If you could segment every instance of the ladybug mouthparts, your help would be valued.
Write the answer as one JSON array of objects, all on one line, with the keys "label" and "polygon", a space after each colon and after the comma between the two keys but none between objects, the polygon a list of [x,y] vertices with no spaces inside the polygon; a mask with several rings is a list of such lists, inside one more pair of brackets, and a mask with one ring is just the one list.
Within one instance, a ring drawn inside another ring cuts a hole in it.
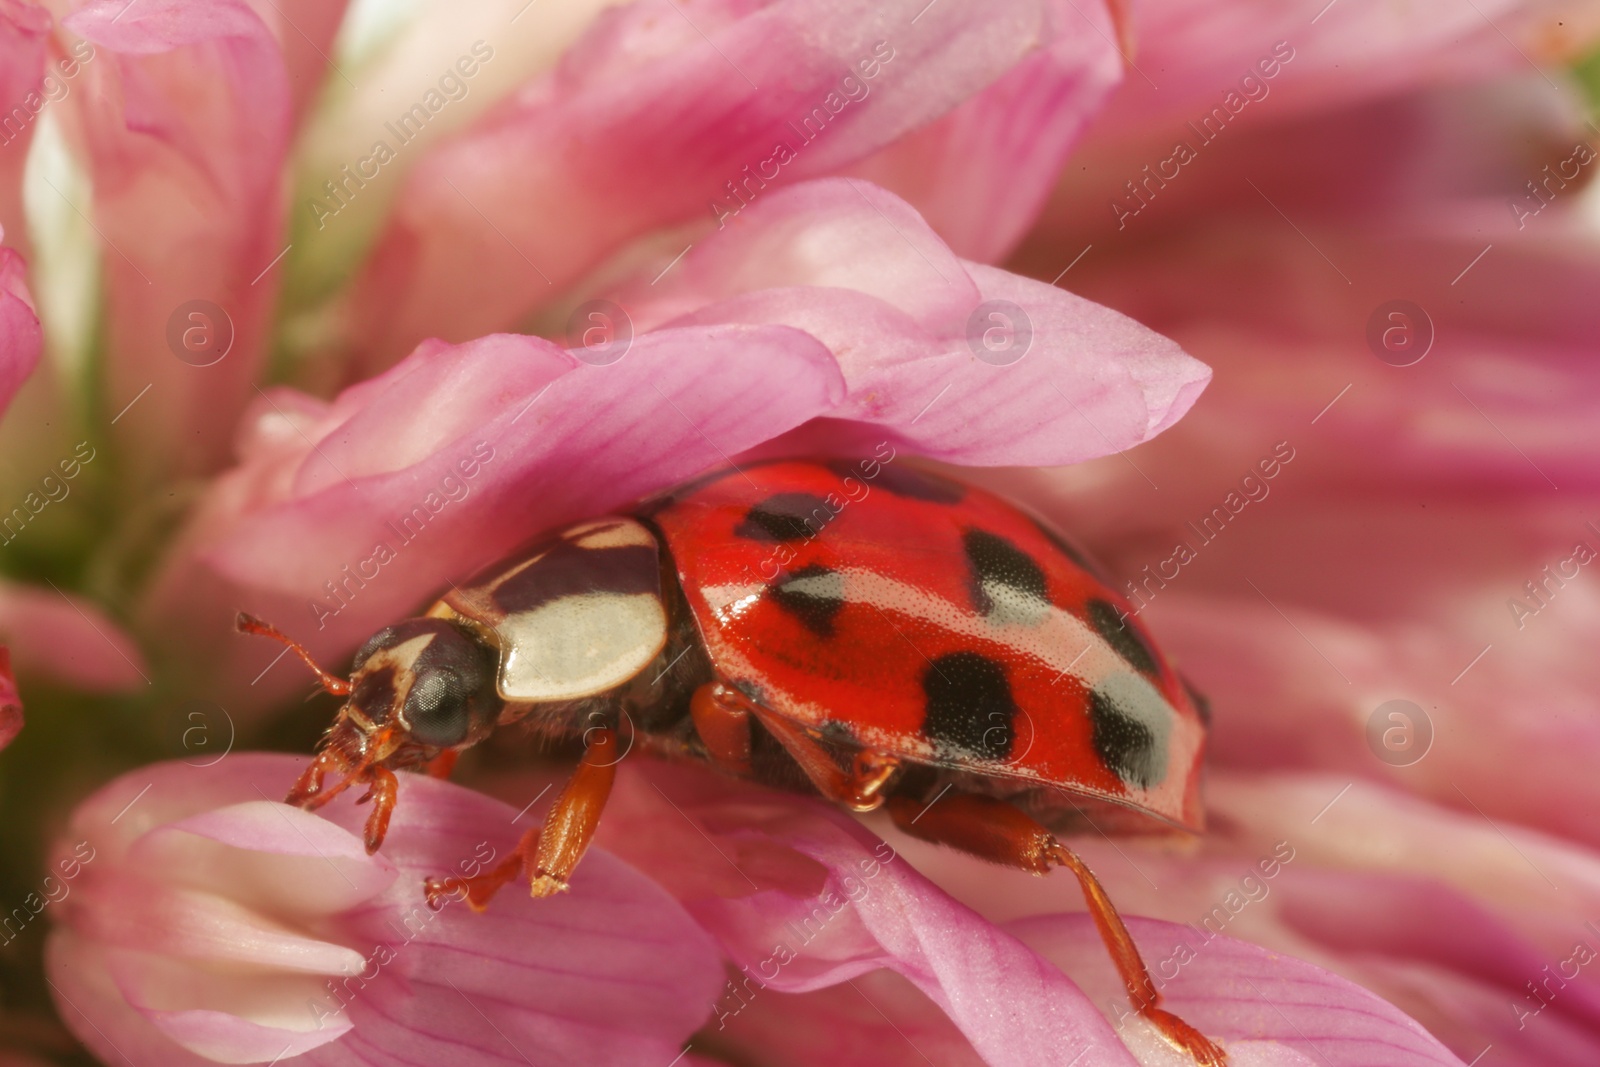
[{"label": "ladybug mouthparts", "polygon": [[[356,802],[375,802],[365,827],[364,842],[368,854],[376,852],[384,839],[397,794],[398,781],[389,764],[411,747],[394,727],[382,727],[368,734],[341,712],[328,733],[320,750],[285,798],[285,802],[309,810],[316,810],[353,785],[364,784],[367,790]],[[334,784],[325,788],[325,780],[330,773],[339,778]]]}]

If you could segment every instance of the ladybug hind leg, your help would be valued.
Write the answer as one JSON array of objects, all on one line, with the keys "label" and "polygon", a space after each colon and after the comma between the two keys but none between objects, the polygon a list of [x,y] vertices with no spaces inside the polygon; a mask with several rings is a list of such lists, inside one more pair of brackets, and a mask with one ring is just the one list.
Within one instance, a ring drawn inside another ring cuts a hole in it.
[{"label": "ladybug hind leg", "polygon": [[497,891],[520,874],[528,880],[531,897],[546,897],[567,889],[570,877],[590,844],[614,782],[616,763],[620,760],[616,732],[608,728],[590,730],[586,751],[575,772],[552,805],[542,825],[527,831],[514,851],[497,866],[474,876],[426,880],[424,891],[428,904],[437,911],[449,898],[462,899],[474,910],[483,911]]},{"label": "ladybug hind leg", "polygon": [[1043,875],[1056,866],[1068,868],[1078,879],[1093,919],[1137,1011],[1172,1044],[1190,1055],[1199,1067],[1224,1067],[1228,1060],[1222,1048],[1179,1017],[1159,1007],[1161,999],[1136,946],[1106,892],[1083,861],[1032,818],[1009,803],[997,799],[950,791],[928,806],[906,795],[889,797],[888,808],[893,821],[903,832],[930,842],[947,845],[989,861]]}]

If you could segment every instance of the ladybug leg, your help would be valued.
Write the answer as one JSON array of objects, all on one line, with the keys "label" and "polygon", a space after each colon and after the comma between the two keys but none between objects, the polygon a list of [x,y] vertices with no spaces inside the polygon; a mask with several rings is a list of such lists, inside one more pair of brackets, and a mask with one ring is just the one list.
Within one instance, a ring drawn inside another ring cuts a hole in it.
[{"label": "ladybug leg", "polygon": [[1066,867],[1077,877],[1094,921],[1138,1012],[1175,1046],[1190,1055],[1199,1067],[1222,1067],[1228,1062],[1224,1050],[1185,1021],[1159,1007],[1161,998],[1128,931],[1100,883],[1084,863],[1035,820],[1005,801],[952,791],[928,805],[907,796],[894,796],[887,801],[890,814],[897,827],[915,837],[956,848],[983,859],[1043,875],[1055,866]]},{"label": "ladybug leg", "polygon": [[566,890],[570,876],[589,845],[613,785],[616,765],[620,758],[615,730],[603,728],[590,731],[586,751],[574,774],[553,804],[543,824],[538,842],[530,857],[530,888],[532,897],[542,897]]},{"label": "ladybug leg", "polygon": [[441,779],[447,779],[450,775],[459,758],[460,751],[455,749],[447,749],[438,756],[428,762],[425,768],[426,772],[429,776]]},{"label": "ladybug leg", "polygon": [[431,907],[440,908],[447,897],[460,897],[481,912],[499,889],[520,873],[529,879],[531,896],[538,898],[567,890],[569,878],[589,845],[612,788],[619,756],[616,732],[608,727],[589,731],[587,749],[576,770],[550,808],[542,826],[528,831],[510,856],[488,872],[470,877],[426,880],[424,893]]},{"label": "ladybug leg", "polygon": [[864,748],[856,752],[849,770],[840,767],[831,754],[816,737],[788,718],[751,703],[748,707],[765,729],[780,743],[824,797],[859,812],[874,811],[884,803],[883,790],[900,767],[899,758]]},{"label": "ladybug leg", "polygon": [[368,790],[357,802],[362,803],[372,800],[374,805],[365,825],[364,834],[365,847],[368,854],[374,854],[379,849],[386,835],[392,813],[397,799],[398,781],[394,773],[381,766],[374,766],[366,772]]},{"label": "ladybug leg", "polygon": [[430,908],[437,911],[451,898],[463,900],[474,911],[483,912],[497,891],[524,870],[527,857],[536,850],[540,836],[540,827],[533,827],[524,834],[516,849],[498,865],[478,875],[440,879],[430,878],[424,882],[424,895]]},{"label": "ladybug leg", "polygon": [[710,682],[699,687],[691,697],[690,712],[695,729],[713,761],[722,768],[740,776],[748,776],[750,772],[751,739],[750,710],[739,691],[720,682]]}]

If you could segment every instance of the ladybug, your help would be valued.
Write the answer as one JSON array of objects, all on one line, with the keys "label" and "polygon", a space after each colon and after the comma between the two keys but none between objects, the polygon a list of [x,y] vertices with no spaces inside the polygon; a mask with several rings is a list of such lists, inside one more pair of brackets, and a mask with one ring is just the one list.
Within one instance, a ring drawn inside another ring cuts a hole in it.
[{"label": "ladybug", "polygon": [[365,832],[369,853],[381,845],[397,792],[395,770],[421,767],[446,775],[457,754],[519,720],[546,737],[583,741],[585,754],[546,818],[499,867],[474,877],[428,880],[425,893],[435,908],[454,896],[481,910],[500,887],[521,875],[537,898],[565,889],[595,830],[611,788],[625,724],[643,749],[664,757],[703,761],[741,779],[817,794],[861,813],[883,806],[903,832],[1039,875],[1061,865],[1074,873],[1135,1007],[1173,1043],[1207,1067],[1227,1062],[1219,1046],[1166,1010],[1122,921],[1091,871],[1051,831],[1202,828],[1199,783],[1207,721],[1203,701],[1184,684],[1098,567],[1046,523],[991,493],[904,463],[882,449],[864,461],[778,460],[715,472],[621,513],[550,532],[445,594],[424,615],[381,629],[356,654],[350,681],[327,674],[298,645],[265,623],[241,614],[239,629],[275,637],[294,648],[344,705],[287,801],[314,809],[355,783],[375,802]]}]

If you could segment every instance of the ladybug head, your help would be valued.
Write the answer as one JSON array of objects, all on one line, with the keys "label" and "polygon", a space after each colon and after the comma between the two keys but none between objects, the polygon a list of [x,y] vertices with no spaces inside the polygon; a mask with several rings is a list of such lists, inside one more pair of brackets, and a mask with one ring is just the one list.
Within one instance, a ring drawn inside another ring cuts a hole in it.
[{"label": "ladybug head", "polygon": [[[376,805],[367,825],[366,843],[369,853],[377,850],[384,835],[398,786],[392,771],[418,766],[475,744],[490,732],[502,706],[495,687],[495,653],[453,622],[434,618],[413,618],[375,633],[356,654],[352,676],[347,682],[320,669],[300,645],[267,624],[241,613],[238,629],[277,638],[299,654],[317,675],[324,690],[347,699],[323,739],[319,753],[289,793],[286,802],[314,810],[351,785],[363,784]],[[324,779],[332,772],[339,780],[325,789]]]}]

